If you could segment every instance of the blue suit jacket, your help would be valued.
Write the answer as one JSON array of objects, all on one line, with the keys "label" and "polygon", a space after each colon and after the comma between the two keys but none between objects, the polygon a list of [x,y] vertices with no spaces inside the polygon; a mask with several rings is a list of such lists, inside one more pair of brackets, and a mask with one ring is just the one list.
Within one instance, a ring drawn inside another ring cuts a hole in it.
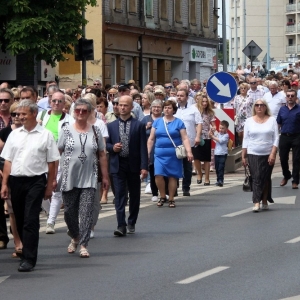
[{"label": "blue suit jacket", "polygon": [[[148,162],[147,143],[145,129],[144,125],[141,122],[134,118],[132,118],[130,127],[129,148],[129,154],[130,172],[138,172],[142,169],[148,170]],[[107,125],[108,133],[109,136],[106,141],[106,148],[109,153],[110,163],[110,173],[118,173],[119,169],[119,153],[113,152],[113,145],[120,142],[119,129],[119,120],[117,119]]]}]

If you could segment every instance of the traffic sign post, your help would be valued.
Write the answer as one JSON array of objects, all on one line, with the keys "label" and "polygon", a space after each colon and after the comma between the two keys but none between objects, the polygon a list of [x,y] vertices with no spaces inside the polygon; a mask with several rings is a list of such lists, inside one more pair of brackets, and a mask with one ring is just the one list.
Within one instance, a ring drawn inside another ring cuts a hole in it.
[{"label": "traffic sign post", "polygon": [[251,42],[241,51],[250,59],[251,65],[251,70],[252,68],[252,63],[262,51],[262,50],[252,39]]},{"label": "traffic sign post", "polygon": [[218,72],[214,74],[208,79],[206,87],[208,96],[215,102],[223,104],[226,103],[234,98],[237,92],[237,87],[238,89],[237,83],[234,77],[230,74],[226,72]]}]

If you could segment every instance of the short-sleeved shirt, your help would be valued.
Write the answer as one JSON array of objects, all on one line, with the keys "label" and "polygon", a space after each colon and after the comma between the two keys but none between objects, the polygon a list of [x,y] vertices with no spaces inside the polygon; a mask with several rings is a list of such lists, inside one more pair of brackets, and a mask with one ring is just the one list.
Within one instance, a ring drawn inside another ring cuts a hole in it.
[{"label": "short-sleeved shirt", "polygon": [[98,170],[98,161],[97,152],[98,150],[102,151],[105,147],[102,135],[99,128],[95,126],[95,130],[98,137],[98,145],[96,142],[95,135],[91,125],[88,132],[84,133],[80,133],[76,131],[73,125],[69,125],[63,127],[60,133],[58,144],[59,151],[63,151],[61,164],[62,172],[61,186],[60,191],[69,191],[75,188],[97,188]]},{"label": "short-sleeved shirt", "polygon": [[59,121],[61,117],[61,114],[57,115],[53,114],[51,114],[49,119],[45,127],[47,129],[53,134],[55,141],[59,140],[58,139],[58,136],[59,132],[58,127]]}]

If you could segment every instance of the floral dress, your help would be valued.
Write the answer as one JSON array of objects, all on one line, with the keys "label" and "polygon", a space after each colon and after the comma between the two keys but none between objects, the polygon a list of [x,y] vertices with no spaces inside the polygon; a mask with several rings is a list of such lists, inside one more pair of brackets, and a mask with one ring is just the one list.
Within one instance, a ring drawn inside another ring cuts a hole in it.
[{"label": "floral dress", "polygon": [[237,95],[234,99],[234,108],[236,111],[235,116],[236,114],[235,126],[236,124],[236,130],[237,132],[241,132],[244,130],[244,126],[246,119],[252,116],[252,113],[253,99],[251,98],[247,95],[245,97],[241,95]]},{"label": "floral dress", "polygon": [[203,113],[202,112],[201,116],[203,120],[202,127],[202,138],[205,139],[210,139],[209,135],[210,127],[211,122],[214,122],[216,119],[214,115],[210,115]]}]

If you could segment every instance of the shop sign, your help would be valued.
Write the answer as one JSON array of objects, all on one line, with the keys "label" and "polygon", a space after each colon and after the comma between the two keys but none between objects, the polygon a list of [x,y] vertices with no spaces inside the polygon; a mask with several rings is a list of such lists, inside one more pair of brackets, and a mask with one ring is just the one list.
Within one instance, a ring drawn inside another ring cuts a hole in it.
[{"label": "shop sign", "polygon": [[206,53],[207,48],[206,47],[194,46],[190,46],[190,61],[201,62],[207,62],[207,51]]},{"label": "shop sign", "polygon": [[0,81],[9,81],[16,80],[16,57],[8,54],[9,53],[4,53],[0,51]]},{"label": "shop sign", "polygon": [[47,62],[43,60],[39,63],[41,63],[41,67],[40,76],[39,80],[42,81],[54,81],[55,79],[55,68],[54,68],[49,64],[45,63]]}]

